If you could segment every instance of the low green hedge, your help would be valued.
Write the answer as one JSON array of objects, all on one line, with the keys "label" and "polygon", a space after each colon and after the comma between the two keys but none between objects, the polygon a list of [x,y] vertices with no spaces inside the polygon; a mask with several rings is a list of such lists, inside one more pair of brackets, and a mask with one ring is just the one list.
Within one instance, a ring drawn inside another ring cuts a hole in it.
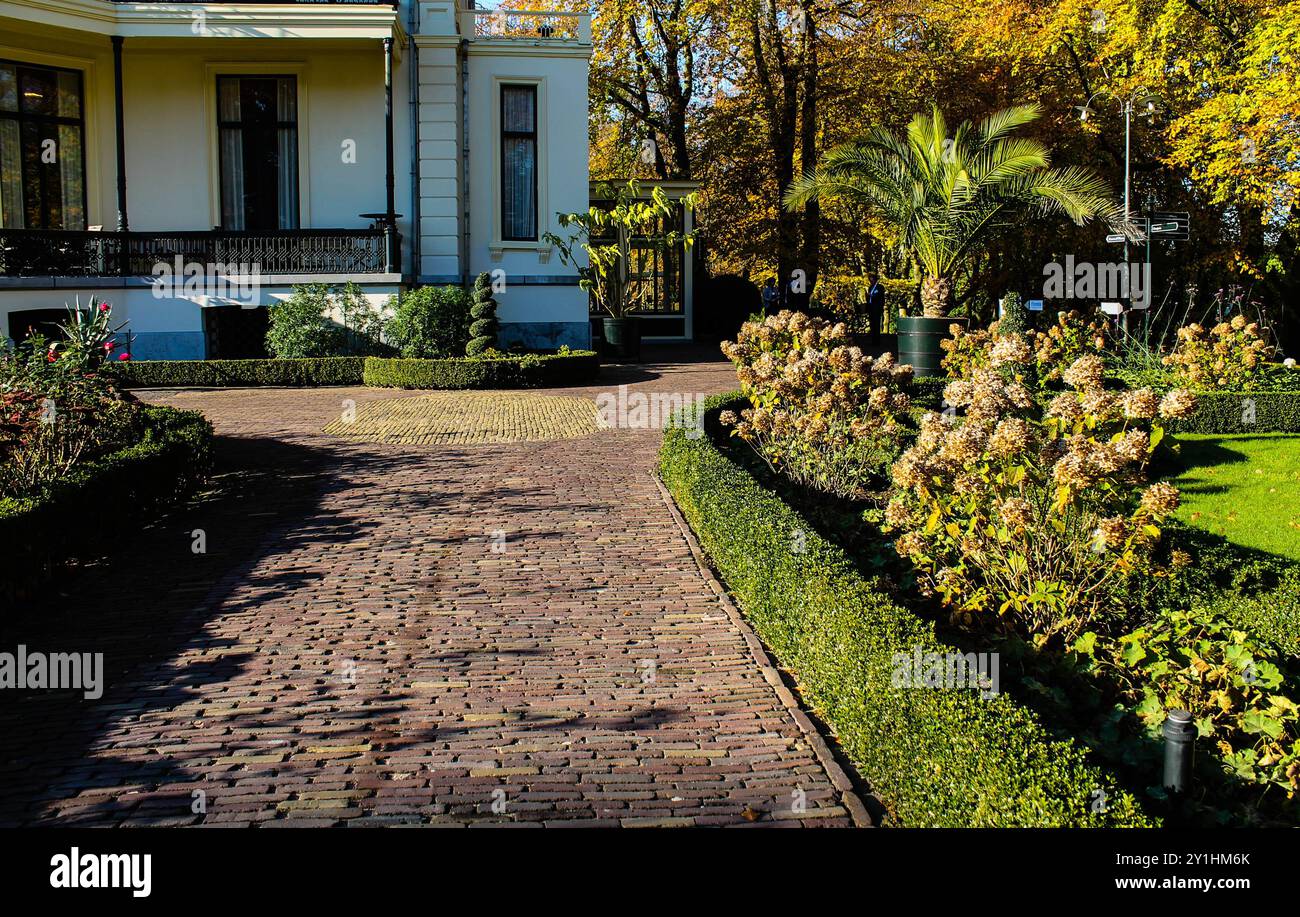
[{"label": "low green hedge", "polygon": [[368,386],[425,389],[470,389],[556,387],[584,384],[595,379],[599,372],[599,357],[591,351],[576,351],[565,354],[559,354],[437,359],[387,358],[366,358],[363,381]]},{"label": "low green hedge", "polygon": [[297,359],[192,360],[137,361],[115,364],[111,372],[128,387],[234,387],[257,386],[289,387],[361,385],[366,357],[324,357]]},{"label": "low green hedge", "polygon": [[1143,826],[1155,823],[1109,773],[1089,763],[1088,753],[1072,742],[1052,739],[1034,714],[1003,693],[984,701],[972,691],[891,688],[894,654],[958,652],[938,642],[933,626],[890,600],[879,583],[860,574],[844,551],[823,538],[794,510],[721,452],[710,437],[720,435],[717,414],[737,396],[711,398],[706,407],[707,436],[691,439],[684,428],[667,429],[660,457],[660,475],[755,630],[796,678],[802,694],[834,730],[844,750],[899,824],[906,826]]},{"label": "low green hedge", "polygon": [[1259,392],[1233,393],[1197,393],[1197,408],[1189,418],[1166,423],[1170,432],[1208,434],[1273,433],[1300,433],[1300,392]]},{"label": "low green hedge", "polygon": [[32,498],[0,498],[0,556],[4,556],[8,573],[0,587],[0,604],[27,598],[64,560],[127,534],[150,513],[186,497],[207,477],[211,466],[212,426],[201,414],[157,406],[145,406],[145,432],[139,443],[77,467],[65,478]]}]

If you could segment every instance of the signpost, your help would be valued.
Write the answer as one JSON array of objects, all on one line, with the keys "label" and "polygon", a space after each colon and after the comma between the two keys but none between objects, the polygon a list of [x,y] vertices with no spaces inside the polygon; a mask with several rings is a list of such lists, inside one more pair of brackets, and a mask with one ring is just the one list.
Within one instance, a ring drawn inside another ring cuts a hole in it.
[{"label": "signpost", "polygon": [[1190,235],[1190,212],[1170,212],[1154,211],[1148,214],[1151,234],[1158,235],[1162,238],[1172,240],[1188,240]]},{"label": "signpost", "polygon": [[[1150,272],[1152,238],[1171,241],[1184,241],[1190,238],[1190,212],[1174,212],[1150,210],[1136,221],[1140,227],[1137,240],[1146,242],[1146,270]],[[1127,253],[1128,237],[1122,233],[1111,233],[1106,236],[1106,242],[1113,244],[1124,244]],[[1149,312],[1144,312],[1144,340],[1148,333]],[[1115,307],[1115,303],[1102,303],[1103,312]]]}]

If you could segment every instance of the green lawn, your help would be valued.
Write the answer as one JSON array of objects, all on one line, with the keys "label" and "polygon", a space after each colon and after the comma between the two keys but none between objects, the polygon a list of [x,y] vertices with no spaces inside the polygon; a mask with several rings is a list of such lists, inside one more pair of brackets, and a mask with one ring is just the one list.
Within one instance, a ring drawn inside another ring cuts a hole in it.
[{"label": "green lawn", "polygon": [[1300,560],[1300,436],[1265,434],[1261,435],[1186,435],[1177,437],[1182,446],[1179,472],[1172,482],[1183,492],[1178,518],[1184,522],[1222,536],[1238,545]]}]

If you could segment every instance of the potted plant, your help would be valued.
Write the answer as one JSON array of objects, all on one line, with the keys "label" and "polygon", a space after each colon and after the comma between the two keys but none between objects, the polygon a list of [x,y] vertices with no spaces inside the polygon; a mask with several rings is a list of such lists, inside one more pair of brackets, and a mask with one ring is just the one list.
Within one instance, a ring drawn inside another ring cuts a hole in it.
[{"label": "potted plant", "polygon": [[1039,105],[1021,105],[998,111],[974,125],[964,121],[950,138],[945,120],[936,107],[929,116],[916,114],[903,137],[877,127],[864,138],[829,150],[819,168],[792,182],[783,199],[786,207],[793,210],[814,199],[841,199],[864,205],[893,231],[898,245],[919,269],[922,315],[899,315],[899,360],[913,365],[918,376],[940,375],[941,346],[952,324],[966,323],[949,315],[955,303],[955,277],[969,255],[1015,213],[1064,214],[1080,224],[1096,218],[1128,233],[1134,231],[1123,208],[1114,202],[1103,180],[1085,168],[1051,168],[1049,149],[1036,140],[1013,136],[1016,130],[1041,116]]},{"label": "potted plant", "polygon": [[567,238],[548,232],[543,238],[556,247],[562,262],[577,269],[580,287],[589,293],[604,312],[603,327],[605,342],[617,358],[636,362],[640,356],[640,326],[634,313],[652,291],[652,286],[633,276],[630,265],[633,247],[642,250],[650,248],[663,249],[682,244],[689,248],[694,240],[694,233],[663,229],[672,224],[680,208],[693,206],[694,194],[672,202],[659,187],[652,188],[648,197],[642,196],[638,182],[632,180],[622,187],[600,186],[598,195],[614,202],[610,207],[591,207],[586,211],[557,215],[561,227],[573,230]]}]

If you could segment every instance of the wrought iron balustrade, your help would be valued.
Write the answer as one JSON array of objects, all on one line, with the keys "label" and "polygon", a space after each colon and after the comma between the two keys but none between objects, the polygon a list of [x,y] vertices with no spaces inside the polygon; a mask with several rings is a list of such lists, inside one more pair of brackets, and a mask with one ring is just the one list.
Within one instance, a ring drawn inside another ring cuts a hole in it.
[{"label": "wrought iron balustrade", "polygon": [[462,10],[462,32],[478,38],[511,39],[528,39],[536,41],[575,41],[583,43],[591,43],[589,14],[564,11],[485,9]]},{"label": "wrought iron balustrade", "polygon": [[175,271],[177,257],[186,268],[195,264],[235,273],[254,271],[264,274],[352,274],[383,273],[395,270],[399,237],[381,227],[361,230],[340,229],[290,230],[271,232],[199,231],[155,232],[103,232],[0,229],[0,277],[29,277],[154,276],[160,263]]}]

